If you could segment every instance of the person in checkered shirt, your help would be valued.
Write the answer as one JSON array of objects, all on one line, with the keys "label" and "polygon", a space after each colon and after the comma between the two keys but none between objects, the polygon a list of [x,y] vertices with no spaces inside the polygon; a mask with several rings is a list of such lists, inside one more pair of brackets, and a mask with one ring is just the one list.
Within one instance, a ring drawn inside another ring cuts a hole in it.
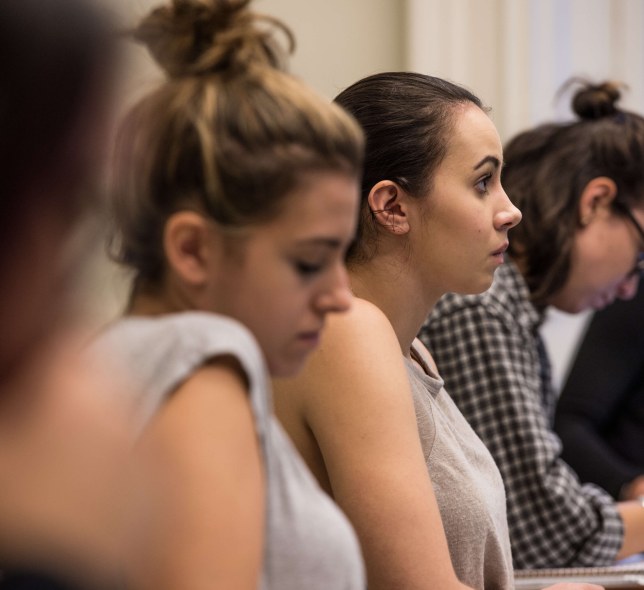
[{"label": "person in checkered shirt", "polygon": [[578,118],[572,122],[545,124],[519,134],[505,146],[503,184],[508,195],[523,212],[523,222],[511,231],[507,262],[498,270],[490,290],[480,295],[448,294],[438,302],[418,336],[432,351],[451,396],[493,455],[504,479],[514,564],[517,569],[553,567],[606,565],[628,555],[644,551],[644,507],[637,501],[616,503],[607,492],[592,484],[582,485],[573,470],[561,459],[562,444],[553,430],[556,395],[551,382],[550,365],[539,330],[548,305],[569,313],[602,308],[616,299],[633,298],[643,266],[644,225],[644,117],[619,109],[620,87],[612,82],[595,85],[582,81],[571,103]]}]

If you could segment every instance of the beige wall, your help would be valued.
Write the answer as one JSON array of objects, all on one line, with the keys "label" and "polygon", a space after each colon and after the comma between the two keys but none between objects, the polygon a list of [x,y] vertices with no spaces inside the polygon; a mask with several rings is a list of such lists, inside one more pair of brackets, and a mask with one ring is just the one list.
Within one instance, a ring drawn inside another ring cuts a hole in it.
[{"label": "beige wall", "polygon": [[594,80],[617,79],[626,82],[631,90],[623,96],[623,106],[640,111],[644,95],[644,2],[640,0],[405,0],[406,7],[403,39],[406,45],[407,67],[453,80],[469,87],[493,108],[492,114],[503,139],[507,139],[520,130],[546,120],[571,117],[566,99],[555,101],[557,90],[570,76],[583,76]]},{"label": "beige wall", "polygon": [[[291,59],[291,72],[300,77],[330,100],[343,88],[362,77],[380,71],[402,69],[404,62],[404,48],[403,31],[405,0],[254,0],[254,9],[259,12],[277,17],[289,26],[295,35],[296,49]],[[150,8],[160,4],[159,0],[99,0],[116,12],[122,23],[134,23]],[[128,56],[130,75],[128,81],[128,92],[148,86],[151,76],[151,62],[133,49]]]},{"label": "beige wall", "polygon": [[302,78],[330,99],[346,86],[367,75],[382,71],[402,69],[404,63],[403,42],[404,0],[256,0],[256,9],[280,18],[291,27],[296,37],[297,47],[292,60],[292,72]]}]

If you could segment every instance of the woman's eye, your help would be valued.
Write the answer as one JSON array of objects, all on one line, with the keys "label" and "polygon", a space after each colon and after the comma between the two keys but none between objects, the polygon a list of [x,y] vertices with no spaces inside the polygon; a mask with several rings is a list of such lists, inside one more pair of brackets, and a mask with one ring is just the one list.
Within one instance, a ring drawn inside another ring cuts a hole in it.
[{"label": "woman's eye", "polygon": [[484,194],[488,192],[488,185],[493,175],[489,174],[479,180],[476,184],[475,187],[480,193]]},{"label": "woman's eye", "polygon": [[301,261],[295,261],[295,267],[298,273],[303,276],[310,276],[315,274],[321,271],[324,265],[317,263],[312,263]]}]

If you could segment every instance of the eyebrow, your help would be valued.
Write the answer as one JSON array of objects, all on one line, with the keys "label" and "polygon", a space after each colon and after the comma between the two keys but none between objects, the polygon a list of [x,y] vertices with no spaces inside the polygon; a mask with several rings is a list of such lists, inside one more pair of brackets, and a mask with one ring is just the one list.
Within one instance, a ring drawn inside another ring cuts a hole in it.
[{"label": "eyebrow", "polygon": [[500,167],[501,166],[501,162],[498,158],[494,156],[488,155],[475,165],[473,169],[476,170],[483,166],[484,165],[489,162],[493,165],[495,169]]}]

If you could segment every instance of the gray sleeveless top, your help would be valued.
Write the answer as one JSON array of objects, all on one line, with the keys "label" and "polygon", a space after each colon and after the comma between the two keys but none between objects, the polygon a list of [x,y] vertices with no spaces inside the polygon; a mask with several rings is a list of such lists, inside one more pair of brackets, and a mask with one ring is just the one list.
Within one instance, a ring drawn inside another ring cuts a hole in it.
[{"label": "gray sleeveless top", "polygon": [[207,313],[185,312],[165,316],[124,318],[108,328],[93,345],[92,352],[107,355],[125,369],[134,385],[134,408],[140,432],[153,417],[168,396],[205,362],[219,355],[233,355],[243,367],[250,384],[249,396],[266,471],[266,506],[265,545],[261,584],[262,590],[363,590],[366,586],[360,549],[354,532],[345,516],[320,488],[272,413],[270,388],[262,354],[251,333],[240,324],[228,318]]},{"label": "gray sleeveless top", "polygon": [[423,357],[423,353],[416,340],[412,348],[412,356],[418,363],[405,359],[412,389],[418,428],[427,465],[432,481],[448,543],[452,562],[459,580],[477,590],[509,590],[514,588],[511,552],[507,523],[504,485],[497,467],[490,453],[469,425],[443,387],[443,380],[436,376]]}]

